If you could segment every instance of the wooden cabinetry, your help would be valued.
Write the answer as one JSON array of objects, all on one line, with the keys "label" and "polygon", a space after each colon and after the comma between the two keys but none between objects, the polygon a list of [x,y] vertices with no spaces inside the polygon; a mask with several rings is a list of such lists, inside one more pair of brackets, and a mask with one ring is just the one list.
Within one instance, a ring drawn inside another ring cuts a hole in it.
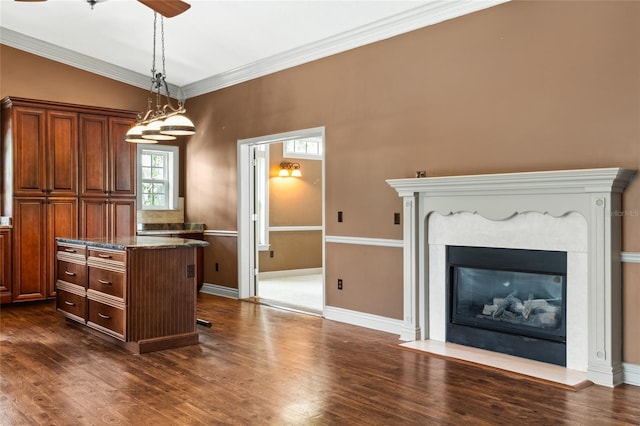
[{"label": "wooden cabinetry", "polygon": [[[55,237],[75,238],[89,230],[100,229],[103,235],[132,235],[135,231],[136,214],[135,201],[136,150],[134,145],[124,141],[124,135],[135,119],[135,113],[124,111],[17,98],[5,98],[2,102],[2,134],[3,194],[2,216],[12,217],[14,226],[12,262],[12,300],[2,297],[2,303],[50,298],[56,295],[53,259]],[[94,218],[85,214],[81,208],[103,202],[103,213],[97,225],[93,223]],[[84,195],[93,197],[91,202],[83,202]]]},{"label": "wooden cabinetry", "polygon": [[201,241],[135,237],[121,239],[81,240],[58,240],[56,253],[57,269],[57,311],[69,319],[87,326],[92,333],[136,353],[141,353],[189,345],[199,343],[196,328],[196,289],[194,271],[198,264],[196,248],[208,245]]},{"label": "wooden cabinetry", "polygon": [[82,227],[80,231],[81,238],[93,239],[94,238],[116,238],[126,236],[135,235],[136,213],[135,199],[114,197],[110,198],[80,198],[80,222]]},{"label": "wooden cabinetry", "polygon": [[0,228],[0,303],[7,303],[11,301],[12,297],[12,228]]}]

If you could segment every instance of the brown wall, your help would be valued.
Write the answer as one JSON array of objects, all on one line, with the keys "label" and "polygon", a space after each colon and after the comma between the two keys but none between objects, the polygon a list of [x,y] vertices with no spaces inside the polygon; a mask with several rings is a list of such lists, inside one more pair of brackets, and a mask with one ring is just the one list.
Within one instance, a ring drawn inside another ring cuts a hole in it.
[{"label": "brown wall", "polygon": [[[322,226],[322,162],[317,160],[287,158],[283,158],[283,143],[271,143],[269,147],[269,226]],[[276,231],[269,233],[269,250],[259,252],[258,267],[260,272],[315,268],[322,268],[322,231]],[[281,161],[300,163],[301,177],[282,177],[278,176]]]},{"label": "brown wall", "polygon": [[[428,176],[601,167],[640,168],[640,2],[596,1],[515,1],[188,100],[187,108],[199,131],[186,143],[186,221],[206,223],[208,229],[237,230],[237,140],[313,127],[326,126],[326,235],[402,239],[401,227],[393,224],[393,212],[400,212],[403,204],[384,179],[413,177],[416,170],[427,170]],[[327,305],[401,319],[402,257],[400,249],[351,245],[326,244]],[[136,110],[145,107],[146,92],[2,46],[0,94]],[[640,263],[624,266],[624,361],[640,365],[640,347],[635,343],[640,332],[640,314],[635,313],[640,300]],[[237,287],[236,239],[232,237],[208,237],[213,246],[207,250],[205,281]],[[623,195],[623,250],[640,253],[640,177],[633,182]],[[344,278],[344,291],[335,290],[335,279]],[[334,221],[337,210],[344,211],[344,223]],[[217,261],[220,267],[217,273],[211,269]]]},{"label": "brown wall", "polygon": [[[189,108],[202,131],[187,144],[188,180],[204,180],[210,184],[203,188],[187,187],[187,213],[191,221],[205,221],[210,228],[236,230],[237,197],[236,164],[237,140],[325,125],[326,139],[326,235],[402,239],[401,227],[393,224],[393,212],[402,212],[402,202],[384,179],[413,177],[416,170],[426,170],[429,176],[604,167],[640,168],[640,2],[515,1],[191,99]],[[355,245],[326,244],[327,304],[401,319],[401,249],[385,248],[372,249]],[[640,329],[640,317],[627,309],[639,303],[639,263],[625,265],[625,361],[640,363],[640,349],[631,344]],[[624,194],[623,250],[640,253],[640,179],[636,179]],[[370,273],[377,259],[388,273]],[[345,278],[345,291],[335,290],[335,278]],[[337,210],[344,211],[344,223],[337,223],[335,219]],[[362,256],[374,250],[379,257]]]}]

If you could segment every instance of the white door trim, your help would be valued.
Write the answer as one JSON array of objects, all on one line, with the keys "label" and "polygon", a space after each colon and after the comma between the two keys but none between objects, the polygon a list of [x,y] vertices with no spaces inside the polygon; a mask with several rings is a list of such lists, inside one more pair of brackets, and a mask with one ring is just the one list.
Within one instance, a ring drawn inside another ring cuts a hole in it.
[{"label": "white door trim", "polygon": [[[254,272],[256,268],[256,255],[253,245],[255,229],[252,222],[251,217],[254,202],[252,197],[254,181],[251,153],[251,147],[255,145],[272,143],[289,139],[321,136],[323,141],[322,166],[322,239],[324,243],[325,215],[324,209],[325,201],[325,160],[326,144],[324,143],[325,127],[316,127],[277,134],[238,140],[237,144],[238,196],[238,215],[237,219],[238,227],[238,295],[240,299],[248,298],[256,295]],[[322,253],[322,262],[325,263],[325,246],[323,242]],[[323,290],[323,298],[322,305],[324,306],[325,295]],[[323,267],[323,284],[324,282],[324,265]]]}]

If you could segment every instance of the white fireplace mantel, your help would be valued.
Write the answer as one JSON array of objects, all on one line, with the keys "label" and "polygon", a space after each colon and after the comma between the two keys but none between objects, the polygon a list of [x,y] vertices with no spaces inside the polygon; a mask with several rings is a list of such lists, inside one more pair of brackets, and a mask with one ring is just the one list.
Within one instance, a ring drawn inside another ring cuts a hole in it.
[{"label": "white fireplace mantel", "polygon": [[433,212],[445,216],[461,213],[474,213],[492,221],[507,221],[517,215],[534,212],[559,218],[573,212],[579,213],[586,221],[587,254],[583,276],[587,276],[585,306],[579,308],[587,312],[587,337],[584,348],[572,349],[587,352],[587,377],[595,383],[613,387],[623,381],[622,356],[622,320],[620,247],[621,231],[621,193],[634,177],[636,171],[618,168],[591,169],[515,173],[386,180],[403,199],[404,229],[404,297],[403,329],[400,338],[407,341],[429,339],[429,315],[430,281],[429,218]]}]

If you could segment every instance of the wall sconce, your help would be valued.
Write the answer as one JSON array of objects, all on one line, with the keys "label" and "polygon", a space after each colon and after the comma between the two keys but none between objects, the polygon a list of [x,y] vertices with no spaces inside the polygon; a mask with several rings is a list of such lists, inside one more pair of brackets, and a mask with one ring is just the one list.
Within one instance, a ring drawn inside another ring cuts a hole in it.
[{"label": "wall sconce", "polygon": [[301,177],[300,163],[284,162],[280,162],[280,170],[278,176],[282,177],[286,177],[290,176],[295,177]]}]

